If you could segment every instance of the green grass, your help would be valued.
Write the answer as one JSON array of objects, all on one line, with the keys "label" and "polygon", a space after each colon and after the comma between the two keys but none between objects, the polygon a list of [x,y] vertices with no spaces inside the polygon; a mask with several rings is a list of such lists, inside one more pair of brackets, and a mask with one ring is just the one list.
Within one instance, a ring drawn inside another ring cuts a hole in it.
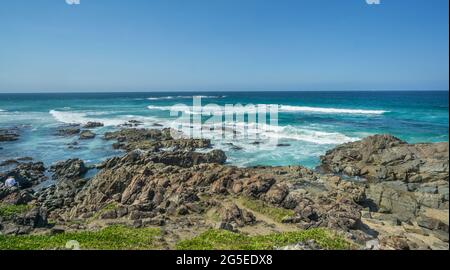
[{"label": "green grass", "polygon": [[156,249],[155,238],[161,234],[159,229],[151,228],[142,228],[138,229],[121,226],[113,226],[97,231],[90,231],[66,233],[55,235],[37,235],[15,236],[0,236],[0,250],[42,250],[65,249],[67,242],[73,240],[79,243],[81,249],[92,250],[143,250]]},{"label": "green grass", "polygon": [[261,201],[251,199],[242,197],[240,200],[244,207],[249,208],[249,209],[264,215],[276,221],[281,223],[283,219],[287,217],[291,217],[295,214],[293,210],[284,209],[271,206]]},{"label": "green grass", "polygon": [[0,204],[0,217],[6,218],[8,219],[13,217],[13,216],[21,214],[27,212],[29,209],[30,211],[30,206],[26,205],[14,205]]},{"label": "green grass", "polygon": [[210,230],[192,239],[182,241],[177,244],[176,248],[179,250],[272,250],[278,247],[294,244],[311,240],[315,240],[318,245],[324,249],[331,250],[345,250],[351,248],[351,244],[339,236],[325,229],[312,229],[310,230],[273,234],[262,236],[248,236],[241,234],[220,230]]}]

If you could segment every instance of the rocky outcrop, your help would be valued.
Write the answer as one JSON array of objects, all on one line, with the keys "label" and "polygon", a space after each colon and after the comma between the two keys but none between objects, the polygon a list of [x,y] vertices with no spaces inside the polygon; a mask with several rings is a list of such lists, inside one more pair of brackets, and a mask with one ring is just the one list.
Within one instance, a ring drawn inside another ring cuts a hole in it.
[{"label": "rocky outcrop", "polygon": [[17,214],[7,217],[0,217],[0,230],[1,234],[8,235],[19,235],[28,234],[34,230],[40,228],[44,228],[48,226],[47,211],[42,208],[36,207],[22,214]]},{"label": "rocky outcrop", "polygon": [[34,163],[30,162],[28,163],[18,163],[16,167],[4,173],[0,173],[0,182],[5,182],[8,177],[13,177],[18,184],[20,188],[24,189],[29,188],[38,184],[48,179],[45,173],[46,169],[43,163],[39,162]]},{"label": "rocky outcrop", "polygon": [[[243,196],[264,201],[273,207],[293,209],[295,215],[284,222],[294,224],[301,228],[326,227],[348,231],[357,229],[361,217],[360,213],[361,207],[356,203],[362,196],[359,192],[358,188],[349,183],[334,183],[339,189],[328,189],[326,180],[312,171],[302,167],[256,168],[238,168],[221,165],[226,159],[224,153],[218,150],[208,153],[182,152],[164,152],[160,153],[136,151],[131,152],[121,158],[112,158],[101,165],[102,170],[76,195],[74,206],[65,217],[71,219],[90,218],[109,205],[115,205],[121,209],[120,216],[133,220],[141,220],[151,218],[163,219],[174,215],[182,216],[205,211],[212,203],[207,199],[202,199],[202,195],[215,196]],[[239,227],[255,223],[255,216],[248,211],[233,205],[224,208],[222,224],[228,228]],[[117,210],[110,210],[101,216],[113,219],[119,216]]]},{"label": "rocky outcrop", "polygon": [[4,204],[11,205],[25,205],[32,201],[34,198],[32,191],[28,189],[22,190],[20,188],[16,187],[7,187],[0,183],[0,202]]},{"label": "rocky outcrop", "polygon": [[37,199],[37,203],[42,206],[50,212],[52,216],[57,216],[75,206],[74,201],[75,196],[79,193],[86,183],[88,181],[84,179],[70,179],[64,178],[53,185],[49,187],[39,191],[35,196]]},{"label": "rocky outcrop", "polygon": [[328,172],[360,177],[367,179],[369,183],[366,194],[373,203],[377,211],[388,213],[396,213],[404,221],[416,217],[421,207],[427,207],[439,209],[448,209],[449,175],[449,160],[448,143],[424,144],[408,144],[394,137],[386,135],[377,135],[365,139],[361,141],[342,145],[328,152],[322,159],[321,168]]},{"label": "rocky outcrop", "polygon": [[20,136],[17,130],[13,129],[0,129],[0,142],[7,142],[16,141],[18,140]]},{"label": "rocky outcrop", "polygon": [[93,139],[97,136],[96,135],[94,132],[87,130],[85,130],[80,133],[79,139],[82,140],[86,140]]},{"label": "rocky outcrop", "polygon": [[85,124],[84,123],[83,128],[88,129],[92,129],[102,127],[104,126],[104,124],[100,122],[89,122]]},{"label": "rocky outcrop", "polygon": [[[344,175],[361,179],[367,179],[365,194],[367,199],[364,204],[374,213],[381,213],[373,216],[382,218],[384,222],[387,218],[396,224],[413,223],[420,227],[432,230],[431,234],[439,236],[448,233],[448,221],[442,225],[431,225],[433,218],[424,215],[428,208],[437,211],[448,211],[449,207],[449,153],[448,143],[422,144],[408,144],[390,135],[376,135],[359,141],[342,145],[328,152],[321,159],[321,169],[325,172]],[[428,221],[423,223],[423,219]]]},{"label": "rocky outcrop", "polygon": [[130,120],[125,123],[119,126],[128,128],[137,127],[143,125],[143,122],[142,121],[134,120]]},{"label": "rocky outcrop", "polygon": [[399,181],[411,184],[409,188],[414,189],[420,188],[416,183],[424,183],[442,181],[448,182],[449,172],[449,152],[448,143],[424,144],[408,144],[390,135],[377,135],[366,138],[361,141],[341,145],[332,150],[327,152],[321,159],[321,166],[325,171],[339,174],[342,173],[351,176],[359,176],[375,182],[392,181]]},{"label": "rocky outcrop", "polygon": [[83,161],[79,159],[69,159],[69,160],[56,163],[50,167],[50,171],[53,172],[53,178],[58,180],[69,179],[78,179],[85,175],[88,170]]},{"label": "rocky outcrop", "polygon": [[170,129],[164,129],[160,130],[156,129],[139,129],[132,128],[128,129],[124,129],[114,132],[109,132],[104,135],[104,139],[109,140],[117,140],[117,142],[113,144],[113,148],[118,149],[123,149],[129,151],[138,150],[159,151],[163,149],[192,151],[201,148],[210,148],[211,144],[210,140],[204,139],[173,139],[171,135]]},{"label": "rocky outcrop", "polygon": [[[36,193],[18,188],[7,189],[0,184],[0,202],[11,204],[31,204],[41,211],[48,211],[48,216],[59,224],[81,224],[79,230],[92,223],[96,225],[123,223],[136,227],[161,226],[174,230],[197,230],[211,227],[234,231],[261,228],[268,231],[278,228],[293,230],[323,227],[338,231],[353,241],[369,249],[448,249],[448,165],[448,144],[426,144],[410,145],[391,136],[382,135],[370,137],[361,141],[339,146],[322,157],[321,170],[313,170],[300,166],[240,168],[226,165],[226,154],[220,150],[198,151],[195,149],[211,147],[210,140],[174,139],[170,136],[170,130],[123,129],[119,131],[105,134],[105,139],[117,141],[116,146],[127,151],[124,155],[108,159],[96,168],[100,171],[90,180],[83,179],[88,169],[82,160],[73,159],[55,164],[50,169],[56,182],[53,186],[41,190]],[[7,225],[6,232],[14,234],[27,233],[34,228],[29,221],[19,222],[8,220],[0,224],[16,224],[19,229],[14,231],[11,225]],[[317,249],[314,243],[300,243],[285,249]],[[11,166],[28,166],[26,170],[36,170],[31,163],[24,164],[20,162]],[[209,224],[208,217],[216,221]],[[254,202],[253,207],[244,202]],[[266,213],[275,213],[275,217]]]},{"label": "rocky outcrop", "polygon": [[223,228],[227,228],[242,227],[248,225],[252,225],[256,223],[256,219],[253,213],[248,211],[244,209],[239,208],[236,204],[231,204],[233,205],[228,206],[223,209],[222,218],[222,222],[220,226]]},{"label": "rocky outcrop", "polygon": [[58,129],[57,128],[56,135],[59,136],[68,137],[78,135],[81,131],[80,126],[78,125],[68,125],[70,126],[65,126]]}]

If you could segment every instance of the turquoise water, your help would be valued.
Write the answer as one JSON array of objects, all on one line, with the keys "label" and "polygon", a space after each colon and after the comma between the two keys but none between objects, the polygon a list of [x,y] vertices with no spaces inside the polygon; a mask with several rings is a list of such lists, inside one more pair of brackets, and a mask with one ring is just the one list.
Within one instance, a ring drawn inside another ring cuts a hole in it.
[{"label": "turquoise water", "polygon": [[[261,143],[257,145],[238,138],[227,140],[213,138],[214,147],[225,150],[230,164],[241,166],[266,165],[288,165],[299,164],[311,167],[317,166],[321,154],[338,144],[356,140],[376,133],[389,133],[411,143],[448,141],[448,92],[422,92],[277,92],[167,93],[95,93],[73,94],[0,94],[0,128],[20,127],[21,139],[16,142],[0,143],[0,161],[13,158],[28,156],[44,161],[48,165],[54,162],[78,156],[91,164],[121,153],[112,149],[109,142],[102,140],[101,136],[104,132],[116,129],[118,125],[132,119],[144,122],[144,126],[151,127],[156,123],[170,127],[174,118],[170,116],[170,106],[181,103],[192,106],[192,95],[202,95],[202,105],[212,103],[220,105],[231,104],[278,104],[279,116],[277,128],[262,135],[276,138],[283,147],[269,147]],[[78,138],[63,138],[54,135],[57,128],[66,123],[84,123],[88,121],[102,121],[107,126],[94,130],[99,136],[94,140],[80,142],[79,149],[68,150],[67,144]]]}]

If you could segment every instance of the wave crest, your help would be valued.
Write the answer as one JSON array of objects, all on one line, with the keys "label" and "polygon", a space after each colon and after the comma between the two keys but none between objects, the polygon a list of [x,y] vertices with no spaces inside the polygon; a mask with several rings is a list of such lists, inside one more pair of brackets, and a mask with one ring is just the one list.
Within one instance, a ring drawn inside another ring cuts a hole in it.
[{"label": "wave crest", "polygon": [[[284,105],[277,105],[257,104],[259,105],[249,106],[236,107],[229,113],[253,113],[257,112],[257,107],[259,106],[269,108],[274,106],[278,106],[278,112],[293,113],[297,112],[300,113],[306,113],[329,114],[348,114],[371,115],[380,115],[390,112],[383,110],[376,110],[354,109],[331,108],[315,107],[298,106]],[[170,110],[181,111],[190,114],[194,114],[199,113],[201,109],[205,110],[205,106],[201,108],[196,108],[195,113],[192,106],[184,105],[162,106],[158,106],[150,105],[147,109],[153,110],[157,110],[172,111]],[[224,113],[224,107],[220,106],[222,113]]]},{"label": "wave crest", "polygon": [[205,99],[215,99],[224,98],[227,96],[204,96],[198,95],[200,96],[173,96],[155,97],[150,97],[146,99],[149,100],[164,100],[181,99],[191,99],[195,97],[197,97]]}]

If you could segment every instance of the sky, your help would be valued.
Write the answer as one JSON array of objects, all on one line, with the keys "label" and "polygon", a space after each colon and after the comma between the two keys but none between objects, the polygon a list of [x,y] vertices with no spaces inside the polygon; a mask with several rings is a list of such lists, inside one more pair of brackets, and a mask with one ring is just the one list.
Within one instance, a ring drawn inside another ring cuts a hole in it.
[{"label": "sky", "polygon": [[380,0],[380,5],[368,5],[365,0],[81,0],[79,5],[68,5],[65,0],[2,0],[0,4],[0,92],[139,91],[259,91],[300,90],[304,91],[327,90],[449,90],[449,0]]}]

